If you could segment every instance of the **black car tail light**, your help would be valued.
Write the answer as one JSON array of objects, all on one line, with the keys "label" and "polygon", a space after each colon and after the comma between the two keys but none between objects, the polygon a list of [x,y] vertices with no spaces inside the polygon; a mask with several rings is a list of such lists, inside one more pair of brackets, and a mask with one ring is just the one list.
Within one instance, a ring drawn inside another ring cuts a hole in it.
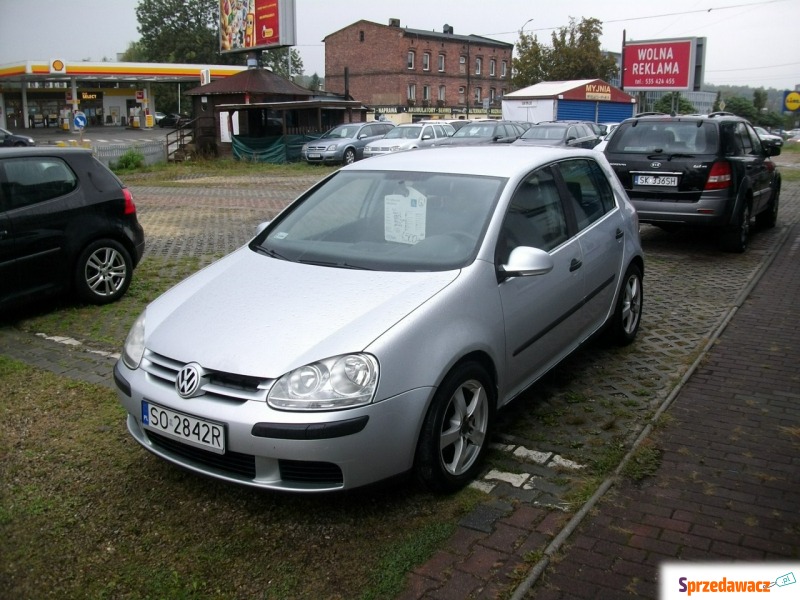
[{"label": "black car tail light", "polygon": [[705,190],[716,190],[729,188],[732,184],[732,170],[729,161],[718,161],[713,164],[705,186]]},{"label": "black car tail light", "polygon": [[136,207],[133,198],[132,194],[128,188],[124,188],[122,189],[125,201],[124,208],[124,215],[136,214]]}]

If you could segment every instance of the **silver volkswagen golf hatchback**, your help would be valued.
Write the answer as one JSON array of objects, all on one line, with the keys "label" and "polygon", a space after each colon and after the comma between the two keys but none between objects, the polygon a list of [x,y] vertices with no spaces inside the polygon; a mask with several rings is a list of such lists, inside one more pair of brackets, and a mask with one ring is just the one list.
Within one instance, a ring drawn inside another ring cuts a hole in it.
[{"label": "silver volkswagen golf hatchback", "polygon": [[636,214],[603,154],[575,149],[487,146],[426,149],[377,157],[338,170],[298,198],[243,247],[185,280],[149,305],[133,325],[114,373],[130,434],[150,452],[194,472],[254,487],[300,492],[349,489],[408,472],[435,491],[457,490],[477,475],[490,440],[495,413],[585,341],[602,329],[622,344],[633,342],[640,324],[644,266]]}]

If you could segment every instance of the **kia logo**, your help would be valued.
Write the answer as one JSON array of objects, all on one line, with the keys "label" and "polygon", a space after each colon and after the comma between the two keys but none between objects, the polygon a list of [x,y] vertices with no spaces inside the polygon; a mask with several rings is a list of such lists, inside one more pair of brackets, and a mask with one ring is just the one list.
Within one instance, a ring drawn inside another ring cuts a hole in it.
[{"label": "kia logo", "polygon": [[650,166],[655,169],[659,168],[661,167],[661,163],[659,162],[652,162]]},{"label": "kia logo", "polygon": [[178,372],[175,383],[176,390],[181,397],[186,398],[190,398],[196,395],[199,390],[202,376],[200,366],[194,363],[185,366]]}]

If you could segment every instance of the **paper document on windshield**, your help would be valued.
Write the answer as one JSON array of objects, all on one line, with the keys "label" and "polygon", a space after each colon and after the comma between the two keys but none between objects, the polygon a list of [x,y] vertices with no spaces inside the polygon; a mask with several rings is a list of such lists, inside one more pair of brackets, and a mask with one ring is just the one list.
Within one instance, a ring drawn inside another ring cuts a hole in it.
[{"label": "paper document on windshield", "polygon": [[426,197],[410,187],[408,195],[393,194],[385,196],[384,200],[385,216],[385,229],[384,236],[386,241],[396,242],[414,245],[425,238],[427,207]]}]

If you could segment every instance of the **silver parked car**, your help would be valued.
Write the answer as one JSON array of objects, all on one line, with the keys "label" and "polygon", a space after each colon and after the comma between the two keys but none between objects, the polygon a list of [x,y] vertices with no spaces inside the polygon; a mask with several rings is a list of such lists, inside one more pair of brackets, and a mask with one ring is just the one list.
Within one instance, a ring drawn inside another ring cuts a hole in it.
[{"label": "silver parked car", "polygon": [[421,123],[419,124],[401,124],[391,130],[382,138],[367,144],[364,149],[364,157],[367,158],[379,155],[399,151],[427,147],[452,135],[456,130],[447,123]]},{"label": "silver parked car", "polygon": [[328,131],[318,139],[303,145],[301,149],[301,158],[309,163],[330,164],[350,164],[363,158],[364,148],[368,143],[381,138],[395,127],[391,122],[371,122],[369,123],[350,123],[337,126]]},{"label": "silver parked car", "polygon": [[187,279],[150,304],[133,325],[113,374],[131,435],[149,451],[189,470],[239,484],[299,493],[353,488],[409,471],[433,491],[454,491],[476,476],[490,440],[495,411],[509,402],[590,337],[603,329],[621,344],[632,342],[640,325],[644,267],[636,214],[603,154],[580,149],[508,146],[436,148],[386,155],[343,168],[310,189],[268,224],[250,243]]}]

